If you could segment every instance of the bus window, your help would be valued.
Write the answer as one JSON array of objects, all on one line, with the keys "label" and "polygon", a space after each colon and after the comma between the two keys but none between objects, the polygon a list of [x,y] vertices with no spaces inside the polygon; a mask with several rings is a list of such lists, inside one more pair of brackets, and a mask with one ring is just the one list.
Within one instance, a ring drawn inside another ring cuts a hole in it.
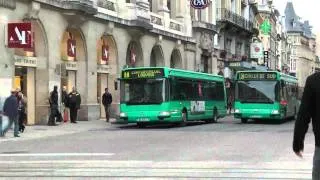
[{"label": "bus window", "polygon": [[137,79],[133,80],[125,80],[121,82],[121,87],[124,88],[121,95],[121,102],[128,104],[158,104],[163,102],[165,98],[164,96],[165,86],[163,85],[164,81],[164,79]]}]

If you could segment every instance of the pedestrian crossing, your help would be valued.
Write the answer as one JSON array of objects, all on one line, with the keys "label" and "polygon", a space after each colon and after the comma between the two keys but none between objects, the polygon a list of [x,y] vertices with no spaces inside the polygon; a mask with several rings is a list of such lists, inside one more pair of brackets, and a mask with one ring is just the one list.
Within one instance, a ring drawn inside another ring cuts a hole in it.
[{"label": "pedestrian crossing", "polygon": [[311,179],[311,166],[310,162],[298,162],[294,161],[280,162],[248,162],[216,161],[163,161],[159,162],[155,161],[121,161],[99,160],[57,160],[17,161],[0,161],[0,177],[23,177],[28,178],[35,177],[84,177],[127,178],[138,178],[169,179],[176,179],[180,178],[187,179],[189,178],[194,179]]}]

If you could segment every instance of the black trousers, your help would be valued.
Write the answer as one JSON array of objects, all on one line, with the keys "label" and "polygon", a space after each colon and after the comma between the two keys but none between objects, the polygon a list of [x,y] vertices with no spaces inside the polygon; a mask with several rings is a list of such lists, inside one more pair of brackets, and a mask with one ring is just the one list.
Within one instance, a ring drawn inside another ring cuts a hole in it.
[{"label": "black trousers", "polygon": [[77,118],[77,112],[78,112],[77,108],[73,107],[70,107],[70,121],[72,122],[76,122]]},{"label": "black trousers", "polygon": [[26,117],[25,112],[23,111],[19,111],[19,131],[23,131],[25,128],[24,124],[23,124]]},{"label": "black trousers", "polygon": [[52,105],[50,109],[51,110],[49,118],[48,125],[55,125],[56,123],[56,119],[54,118],[61,118],[59,117],[60,113],[58,109],[58,105]]}]

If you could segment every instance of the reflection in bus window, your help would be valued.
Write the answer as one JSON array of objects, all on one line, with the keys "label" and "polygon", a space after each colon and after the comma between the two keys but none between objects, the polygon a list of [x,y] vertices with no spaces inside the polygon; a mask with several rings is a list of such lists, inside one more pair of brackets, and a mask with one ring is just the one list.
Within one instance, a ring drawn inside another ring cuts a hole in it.
[{"label": "reflection in bus window", "polygon": [[279,95],[278,94],[279,86],[277,81],[238,81],[236,88],[237,93],[236,94],[236,98],[239,100],[243,103],[250,103],[254,102],[261,103],[273,103],[279,99],[278,97]]},{"label": "reflection in bus window", "polygon": [[121,86],[125,89],[121,95],[121,101],[122,103],[131,104],[159,104],[163,102],[165,98],[164,97],[165,86],[164,85],[164,79],[133,79],[129,80],[126,80],[121,82]]}]

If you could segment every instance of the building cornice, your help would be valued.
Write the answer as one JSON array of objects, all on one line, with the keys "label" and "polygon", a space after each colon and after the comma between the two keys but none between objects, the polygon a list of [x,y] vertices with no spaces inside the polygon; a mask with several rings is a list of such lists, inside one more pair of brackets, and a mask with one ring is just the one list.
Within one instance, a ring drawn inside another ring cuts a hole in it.
[{"label": "building cornice", "polygon": [[0,0],[0,7],[8,8],[11,9],[15,9],[16,7],[16,0]]}]

